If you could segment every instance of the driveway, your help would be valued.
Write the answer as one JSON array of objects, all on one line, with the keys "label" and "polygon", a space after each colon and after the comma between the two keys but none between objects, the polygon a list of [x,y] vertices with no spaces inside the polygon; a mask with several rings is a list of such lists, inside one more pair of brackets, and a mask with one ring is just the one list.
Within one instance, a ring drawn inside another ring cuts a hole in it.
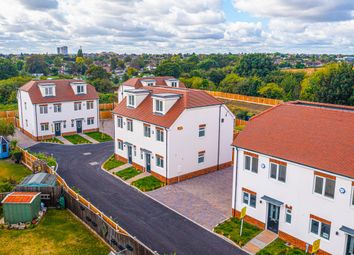
[{"label": "driveway", "polygon": [[[179,255],[219,255],[248,254],[240,249],[214,234],[164,206],[133,188],[127,185],[118,179],[101,170],[100,166],[113,152],[113,142],[101,143],[102,144],[69,146],[61,145],[40,143],[31,147],[31,151],[52,153],[57,159],[59,166],[58,172],[67,182],[70,186],[74,186],[80,189],[80,193],[106,214],[116,220],[122,227],[149,247],[161,254],[170,254],[175,252]],[[88,151],[92,155],[85,155]]]},{"label": "driveway", "polygon": [[197,177],[178,183],[161,188],[154,191],[148,192],[149,195],[166,205],[205,227],[212,230],[217,224],[231,216],[232,186],[232,167],[226,169],[201,176]]}]

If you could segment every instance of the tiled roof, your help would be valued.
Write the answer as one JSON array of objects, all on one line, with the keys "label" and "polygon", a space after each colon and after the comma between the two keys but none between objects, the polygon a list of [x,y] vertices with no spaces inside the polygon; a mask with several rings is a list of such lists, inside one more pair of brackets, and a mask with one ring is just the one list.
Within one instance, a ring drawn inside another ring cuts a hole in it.
[{"label": "tiled roof", "polygon": [[[184,110],[190,108],[207,106],[214,105],[219,105],[223,103],[212,96],[205,92],[200,90],[185,89],[181,88],[149,87],[143,87],[151,91],[151,92],[140,104],[137,108],[131,108],[126,106],[126,98],[123,99],[114,110],[113,113],[123,116],[139,120],[160,126],[166,127],[170,127]],[[152,94],[163,94],[170,93],[182,95],[165,115],[158,115],[153,113],[153,103]]]},{"label": "tiled roof", "polygon": [[[34,80],[30,81],[21,87],[20,86],[20,90],[28,92],[30,97],[33,104],[44,103],[50,103],[67,101],[71,101],[90,100],[97,99],[99,98],[98,94],[93,86],[87,83],[87,94],[76,95],[71,87],[70,82],[85,82],[81,80],[77,80],[71,79],[73,80]],[[54,83],[56,88],[56,96],[50,97],[43,97],[38,86],[40,84],[45,84]]]},{"label": "tiled roof", "polygon": [[246,127],[236,138],[233,144],[238,147],[283,159],[289,161],[337,174],[354,178],[354,107],[306,102],[297,101],[283,104],[274,107],[256,116],[250,120]]},{"label": "tiled roof", "polygon": [[[155,77],[149,77],[135,78],[131,78],[124,82],[123,81],[123,85],[128,86],[134,87],[135,88],[139,88],[143,87],[143,84],[140,82],[143,80],[155,80],[156,82],[156,86],[167,86],[166,82],[164,81],[171,79],[176,79],[172,76],[159,76]],[[179,87],[181,88],[185,88],[185,84],[183,82],[179,81]]]},{"label": "tiled roof", "polygon": [[6,196],[2,202],[3,203],[31,203],[34,198],[40,194],[40,192],[13,192]]}]

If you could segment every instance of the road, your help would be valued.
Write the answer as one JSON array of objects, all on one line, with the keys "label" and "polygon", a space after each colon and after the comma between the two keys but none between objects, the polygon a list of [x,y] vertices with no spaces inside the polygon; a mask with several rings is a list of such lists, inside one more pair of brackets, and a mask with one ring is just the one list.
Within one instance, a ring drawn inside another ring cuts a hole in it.
[{"label": "road", "polygon": [[58,172],[71,187],[74,186],[79,189],[81,194],[107,215],[112,216],[115,221],[133,236],[135,236],[146,245],[160,254],[170,254],[174,252],[178,255],[219,255],[248,254],[233,245],[152,199],[105,172],[100,169],[101,164],[113,153],[113,142],[107,142],[93,145],[60,145],[56,144],[40,143],[30,147],[30,150],[36,152],[43,152],[53,154],[57,160],[59,165]]}]

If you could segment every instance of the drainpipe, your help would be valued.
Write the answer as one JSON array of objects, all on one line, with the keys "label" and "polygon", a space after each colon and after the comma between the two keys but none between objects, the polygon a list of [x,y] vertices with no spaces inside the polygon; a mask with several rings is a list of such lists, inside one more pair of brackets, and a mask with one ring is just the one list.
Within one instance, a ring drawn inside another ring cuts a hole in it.
[{"label": "drainpipe", "polygon": [[217,170],[219,170],[220,152],[220,137],[221,121],[221,105],[219,105],[219,119],[218,134],[218,145],[217,160]]},{"label": "drainpipe", "polygon": [[[238,172],[238,149],[236,146],[234,149],[236,155],[235,158],[235,169],[236,167],[235,172],[235,176],[234,185],[235,189],[234,194],[234,207],[236,208],[232,208],[236,210],[237,193],[237,188]],[[234,215],[233,215],[234,217],[236,216]]]},{"label": "drainpipe", "polygon": [[35,123],[36,127],[36,139],[38,142],[38,126],[37,111],[37,104],[33,105],[35,106],[35,119],[36,125]]},{"label": "drainpipe", "polygon": [[165,183],[167,186],[168,180],[168,132],[167,128],[165,128],[166,134],[166,161],[165,165],[166,169],[166,178]]}]

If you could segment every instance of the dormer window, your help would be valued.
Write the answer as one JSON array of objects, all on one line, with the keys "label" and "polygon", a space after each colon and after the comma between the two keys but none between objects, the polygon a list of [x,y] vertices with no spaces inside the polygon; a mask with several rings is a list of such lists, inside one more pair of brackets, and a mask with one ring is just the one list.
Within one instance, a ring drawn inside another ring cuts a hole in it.
[{"label": "dormer window", "polygon": [[77,85],[77,94],[83,94],[84,92],[84,85]]},{"label": "dormer window", "polygon": [[154,86],[154,83],[153,82],[149,82],[148,81],[147,86]]},{"label": "dormer window", "polygon": [[162,113],[163,111],[163,101],[161,100],[157,100],[156,98],[155,103],[155,112]]},{"label": "dormer window", "polygon": [[135,107],[135,96],[133,95],[129,95],[128,98],[128,106],[133,107]]},{"label": "dormer window", "polygon": [[172,81],[171,84],[172,87],[177,87],[177,82],[176,81]]},{"label": "dormer window", "polygon": [[45,94],[45,96],[53,96],[54,95],[53,91],[53,87],[46,87],[44,88]]}]

